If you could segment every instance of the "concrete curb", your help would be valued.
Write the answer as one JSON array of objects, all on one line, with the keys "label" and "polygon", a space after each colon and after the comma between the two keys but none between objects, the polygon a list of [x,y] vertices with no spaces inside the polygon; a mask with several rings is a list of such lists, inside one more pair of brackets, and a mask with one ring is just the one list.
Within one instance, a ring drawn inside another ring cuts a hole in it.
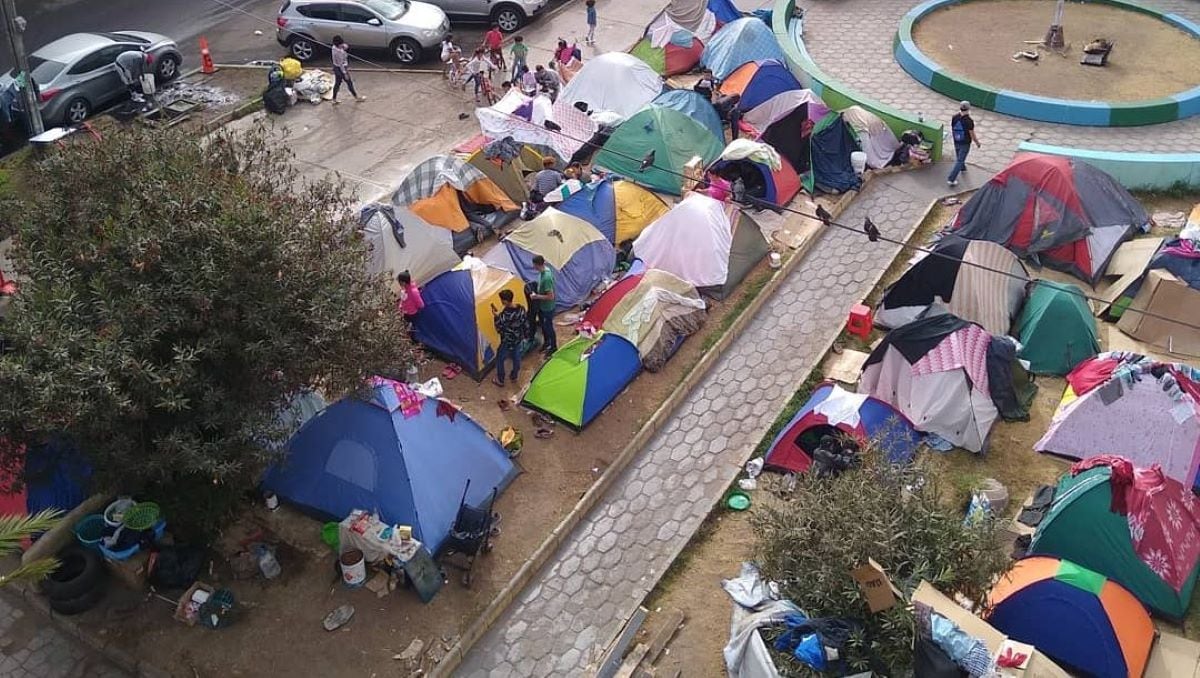
[{"label": "concrete curb", "polygon": [[[1038,121],[1085,126],[1135,126],[1156,124],[1178,120],[1200,113],[1200,87],[1154,99],[1124,102],[1101,102],[1048,97],[988,86],[948,71],[925,55],[916,45],[912,33],[914,25],[932,12],[965,2],[962,0],[928,0],[910,10],[902,19],[893,42],[893,54],[896,61],[910,76],[931,89],[953,99],[966,100],[979,107],[1012,116]],[[1153,17],[1200,40],[1200,26],[1177,15],[1161,12],[1129,0],[1093,0],[1099,4],[1109,5]]]},{"label": "concrete curb", "polygon": [[1084,161],[1099,168],[1112,176],[1127,189],[1154,190],[1167,190],[1178,184],[1200,187],[1200,153],[1149,153],[1108,151],[1077,148],[1023,141],[1018,146],[1018,152],[1031,152],[1062,156]]},{"label": "concrete curb", "polygon": [[[448,676],[460,665],[468,651],[493,625],[542,568],[588,512],[593,508],[644,447],[659,431],[682,401],[725,352],[729,346],[806,255],[823,233],[819,231],[795,251],[726,330],[714,345],[702,356],[591,487],[527,559],[470,626],[463,633],[441,662],[432,668],[429,675],[434,678]],[[830,211],[835,219],[844,211],[857,192],[852,192],[844,195]]]}]

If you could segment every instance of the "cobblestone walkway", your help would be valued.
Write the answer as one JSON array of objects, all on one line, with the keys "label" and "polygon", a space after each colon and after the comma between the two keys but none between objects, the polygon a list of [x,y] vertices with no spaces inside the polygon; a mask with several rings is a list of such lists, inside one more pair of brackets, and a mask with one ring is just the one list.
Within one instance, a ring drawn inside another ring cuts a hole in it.
[{"label": "cobblestone walkway", "polygon": [[[813,59],[826,72],[859,92],[911,114],[923,113],[927,120],[939,119],[948,126],[950,118],[957,109],[957,102],[927,88],[915,80],[896,64],[892,55],[893,38],[900,18],[916,4],[915,0],[840,0],[836,2],[807,3],[804,41]],[[1109,150],[1162,153],[1200,150],[1200,116],[1165,124],[1142,127],[1112,128],[1083,127],[1031,121],[977,109],[973,112],[982,147],[971,151],[968,162],[994,173],[1006,166],[1018,144],[1026,140],[1072,147]],[[1193,0],[1142,0],[1146,5],[1200,22],[1200,3]]]},{"label": "cobblestone walkway", "polygon": [[77,640],[63,633],[39,612],[29,608],[13,593],[0,593],[0,675],[4,678],[127,678],[128,674],[109,663]]},{"label": "cobblestone walkway", "polygon": [[[863,235],[835,229],[826,232],[714,367],[589,516],[582,521],[551,563],[468,655],[459,673],[468,676],[577,676],[596,647],[606,645],[679,552],[739,470],[739,466],[841,328],[847,308],[866,294],[896,253],[896,247],[885,243],[870,244]],[[886,236],[903,237],[921,216],[940,180],[931,170],[922,183],[909,176],[903,189],[887,181],[873,181],[843,215],[843,222],[856,225],[868,215]]]}]

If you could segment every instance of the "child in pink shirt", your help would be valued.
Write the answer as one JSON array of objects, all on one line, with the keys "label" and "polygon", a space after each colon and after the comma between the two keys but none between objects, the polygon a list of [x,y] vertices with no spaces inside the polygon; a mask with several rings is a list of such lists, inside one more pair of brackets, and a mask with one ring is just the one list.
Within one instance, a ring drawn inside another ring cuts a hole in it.
[{"label": "child in pink shirt", "polygon": [[411,274],[406,271],[397,275],[397,281],[400,286],[399,298],[397,304],[398,309],[408,321],[412,322],[425,305],[422,298],[418,287],[412,280]]}]

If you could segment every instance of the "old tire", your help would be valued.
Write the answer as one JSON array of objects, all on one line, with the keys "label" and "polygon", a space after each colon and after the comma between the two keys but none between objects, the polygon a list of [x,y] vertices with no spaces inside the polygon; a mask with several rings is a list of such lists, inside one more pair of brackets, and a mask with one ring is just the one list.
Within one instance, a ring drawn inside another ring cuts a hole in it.
[{"label": "old tire", "polygon": [[391,50],[393,57],[400,63],[404,65],[411,65],[416,63],[420,60],[422,53],[422,49],[419,43],[409,38],[398,38],[391,44]]},{"label": "old tire", "polygon": [[103,583],[77,597],[68,599],[49,599],[49,606],[56,613],[68,616],[81,614],[95,607],[103,598],[107,590],[107,586]]},{"label": "old tire", "polygon": [[76,544],[67,547],[57,556],[60,562],[59,568],[48,576],[42,583],[43,590],[52,601],[76,599],[103,585],[107,572],[100,554]]}]

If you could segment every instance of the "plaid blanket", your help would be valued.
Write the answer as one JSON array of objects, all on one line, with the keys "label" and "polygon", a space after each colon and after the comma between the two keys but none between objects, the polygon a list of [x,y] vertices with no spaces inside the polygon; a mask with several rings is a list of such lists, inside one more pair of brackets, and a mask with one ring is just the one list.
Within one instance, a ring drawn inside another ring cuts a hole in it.
[{"label": "plaid blanket", "polygon": [[429,158],[416,166],[403,180],[393,196],[393,204],[408,205],[432,195],[444,185],[449,184],[458,190],[463,191],[476,182],[486,178],[482,172],[459,158],[447,155],[442,155]]}]

